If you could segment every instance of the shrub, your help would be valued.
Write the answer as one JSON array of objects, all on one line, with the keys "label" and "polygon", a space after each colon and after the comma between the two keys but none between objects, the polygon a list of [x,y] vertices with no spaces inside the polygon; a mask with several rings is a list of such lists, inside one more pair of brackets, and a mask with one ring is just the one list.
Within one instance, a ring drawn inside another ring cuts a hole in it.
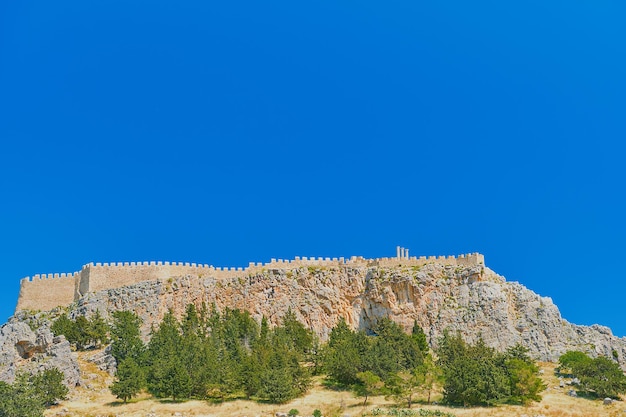
[{"label": "shrub", "polygon": [[559,358],[559,373],[569,373],[574,374],[578,373],[580,369],[590,362],[592,360],[585,353],[578,351],[568,351]]},{"label": "shrub", "polygon": [[610,359],[602,356],[592,359],[584,353],[576,351],[568,351],[559,358],[559,362],[561,370],[565,369],[571,372],[572,375],[580,379],[582,387],[589,393],[599,398],[609,397],[617,399],[619,395],[626,393],[626,377],[617,363]]},{"label": "shrub", "polygon": [[539,369],[527,355],[527,349],[518,345],[509,349],[503,354],[497,353],[494,349],[487,347],[481,339],[473,345],[467,345],[459,335],[451,336],[446,333],[440,342],[439,353],[439,363],[442,368],[445,377],[444,390],[444,400],[451,404],[468,406],[481,405],[494,405],[500,403],[507,403],[526,404],[532,401],[541,401],[539,393],[546,388],[539,375]]},{"label": "shrub", "polygon": [[0,416],[5,417],[43,417],[45,408],[56,403],[61,399],[65,399],[68,392],[67,387],[62,383],[63,375],[58,369],[54,368],[33,375],[23,374],[18,374],[14,383],[10,385],[4,382],[0,381]]},{"label": "shrub", "polygon": [[55,320],[51,327],[52,332],[57,336],[63,334],[68,341],[75,346],[77,350],[84,350],[90,347],[97,347],[108,342],[108,337],[109,327],[99,313],[98,311],[90,320],[83,316],[79,316],[74,320],[69,319],[65,312]]}]

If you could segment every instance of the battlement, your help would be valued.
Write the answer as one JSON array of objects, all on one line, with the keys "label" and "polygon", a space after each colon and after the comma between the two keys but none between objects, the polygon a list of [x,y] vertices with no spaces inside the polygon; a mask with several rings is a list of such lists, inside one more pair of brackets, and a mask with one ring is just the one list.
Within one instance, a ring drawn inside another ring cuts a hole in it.
[{"label": "battlement", "polygon": [[211,265],[193,263],[152,261],[144,262],[91,263],[84,265],[80,271],[71,273],[40,274],[22,279],[16,311],[28,309],[37,310],[49,310],[58,306],[68,305],[90,292],[113,289],[142,282],[181,276],[211,277],[217,279],[244,277],[261,273],[267,270],[290,270],[305,267],[418,267],[428,264],[435,264],[461,266],[484,265],[484,255],[476,253],[453,256],[431,256],[409,257],[408,249],[397,247],[396,257],[388,257],[369,259],[359,256],[333,258],[325,257],[296,257],[292,260],[272,259],[267,263],[252,262],[246,267],[215,267]]},{"label": "battlement", "polygon": [[79,272],[72,273],[63,273],[39,274],[35,275],[31,278],[32,277],[26,277],[21,280],[23,281],[30,282],[34,282],[44,280],[75,280]]}]

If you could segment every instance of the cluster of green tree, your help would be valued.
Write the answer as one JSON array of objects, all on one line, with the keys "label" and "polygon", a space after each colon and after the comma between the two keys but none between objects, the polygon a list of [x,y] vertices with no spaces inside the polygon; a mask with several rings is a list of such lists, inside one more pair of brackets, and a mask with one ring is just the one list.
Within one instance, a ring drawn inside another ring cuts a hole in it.
[{"label": "cluster of green tree", "polygon": [[[144,389],[159,398],[171,398],[175,400],[213,398],[222,400],[240,397],[282,403],[302,394],[308,389],[311,373],[326,373],[329,381],[345,388],[351,388],[367,402],[369,395],[384,394],[406,404],[410,408],[416,395],[423,394],[429,403],[431,394],[437,385],[443,386],[444,401],[451,404],[469,405],[493,405],[499,403],[524,403],[541,400],[539,394],[545,387],[539,375],[539,370],[522,346],[515,346],[500,354],[481,341],[469,345],[458,335],[445,334],[439,343],[436,362],[431,354],[424,332],[416,321],[411,334],[406,334],[399,325],[387,318],[380,319],[370,335],[362,331],[352,331],[343,319],[332,330],[327,344],[321,349],[313,333],[302,325],[291,311],[286,314],[281,325],[271,329],[264,317],[260,325],[246,312],[226,309],[222,314],[203,306],[199,312],[190,304],[180,322],[170,312],[152,333],[149,344],[144,345],[140,336],[141,321],[133,312],[114,312],[112,327],[108,327],[98,314],[89,321],[82,316],[73,321],[62,315],[52,326],[56,334],[62,333],[79,348],[97,345],[106,341],[108,329],[112,343],[112,353],[118,363],[117,378],[110,390],[120,399],[127,401]],[[604,393],[601,388],[586,382],[591,391]]]},{"label": "cluster of green tree", "polygon": [[65,399],[68,393],[68,389],[63,383],[63,375],[58,369],[54,368],[53,369],[45,370],[34,375],[25,374],[19,374],[13,384],[8,384],[4,382],[0,381],[0,417],[43,417],[45,408],[56,403],[60,400]]},{"label": "cluster of green tree", "polygon": [[419,325],[414,323],[412,335],[406,334],[399,325],[387,318],[379,319],[374,329],[374,335],[368,335],[362,331],[356,332],[350,329],[344,320],[340,320],[331,333],[328,343],[323,350],[323,369],[331,380],[343,387],[352,387],[357,394],[364,397],[364,404],[370,395],[385,394],[406,402],[410,408],[414,395],[421,391],[426,391],[430,401],[430,393],[439,378],[438,372],[429,353],[429,349],[425,334]]},{"label": "cluster of green tree", "polygon": [[361,372],[371,372],[383,380],[387,380],[394,374],[400,371],[411,370],[423,363],[424,357],[428,352],[428,345],[423,331],[416,323],[412,335],[407,335],[398,324],[387,318],[381,318],[374,329],[375,334],[370,336],[363,331],[354,331],[350,329],[345,320],[341,319],[331,332],[328,343],[324,349],[323,362],[324,369],[330,378],[341,385],[349,386],[360,381],[357,374]]},{"label": "cluster of green tree", "polygon": [[304,363],[310,362],[315,353],[317,345],[312,333],[299,322],[291,311],[285,316],[281,325],[270,330],[265,317],[259,326],[247,312],[226,309],[221,315],[214,308],[211,312],[204,306],[199,313],[193,305],[189,305],[182,320],[178,321],[171,313],[166,314],[158,328],[153,331],[148,345],[144,346],[139,336],[140,319],[132,312],[116,312],[111,332],[112,352],[119,366],[111,391],[120,399],[127,401],[144,388],[158,398],[170,398],[177,400],[196,398],[202,399],[209,398],[224,399],[243,396],[278,403],[283,403],[304,393],[309,386],[310,370]]},{"label": "cluster of green tree", "polygon": [[593,359],[584,353],[579,351],[568,351],[559,358],[559,367],[558,372],[563,375],[567,375],[578,378],[580,382],[580,386],[585,393],[590,396],[600,398],[604,398],[608,397],[618,399],[620,394],[626,394],[626,377],[617,362],[603,356],[598,357]]},{"label": "cluster of green tree", "polygon": [[467,344],[459,335],[453,336],[446,333],[440,341],[437,353],[438,358],[435,362],[430,354],[423,330],[415,322],[411,336],[406,334],[399,325],[388,319],[381,319],[374,330],[375,335],[352,331],[343,320],[332,330],[328,344],[324,349],[323,364],[328,377],[335,382],[344,386],[351,386],[357,394],[365,398],[365,404],[369,395],[383,394],[405,403],[410,408],[416,395],[421,394],[426,396],[428,403],[433,388],[440,383],[443,387],[444,401],[450,404],[469,406],[474,405],[493,405],[499,403],[521,404],[542,399],[538,394],[546,388],[539,375],[539,369],[527,354],[527,350],[518,345],[501,354],[488,347],[480,340],[475,344]]},{"label": "cluster of green tree", "polygon": [[83,350],[92,347],[98,347],[104,344],[108,343],[108,339],[109,327],[105,321],[97,311],[90,320],[83,316],[78,316],[73,321],[64,313],[55,320],[50,328],[55,335],[64,335],[69,342],[79,350]]},{"label": "cluster of green tree", "polygon": [[445,333],[439,344],[438,352],[438,364],[442,370],[444,382],[443,386],[444,401],[450,404],[467,406],[476,405],[494,405],[500,403],[525,404],[529,402],[542,400],[539,393],[547,388],[540,377],[539,368],[528,355],[528,350],[520,345],[509,348],[506,352],[500,353],[489,347],[481,340],[474,344],[468,344],[458,335],[452,335]]}]

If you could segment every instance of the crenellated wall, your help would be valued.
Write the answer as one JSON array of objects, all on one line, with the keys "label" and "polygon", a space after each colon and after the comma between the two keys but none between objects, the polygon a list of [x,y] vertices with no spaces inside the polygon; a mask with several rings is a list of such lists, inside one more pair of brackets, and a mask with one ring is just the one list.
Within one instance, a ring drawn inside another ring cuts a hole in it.
[{"label": "crenellated wall", "polygon": [[141,282],[188,275],[202,277],[223,278],[244,277],[256,274],[268,269],[295,269],[303,267],[338,267],[342,266],[363,267],[417,267],[432,263],[457,266],[468,266],[484,264],[484,255],[476,253],[456,256],[408,257],[408,250],[402,249],[402,256],[370,259],[355,256],[348,258],[333,258],[297,257],[293,260],[273,259],[266,263],[251,263],[245,268],[222,268],[204,264],[167,262],[89,263],[78,272],[67,274],[44,274],[22,279],[16,310],[49,310],[55,307],[68,305],[79,299],[87,293],[121,287]]},{"label": "crenellated wall", "polygon": [[79,280],[80,272],[70,274],[49,274],[35,275],[32,279],[28,277],[21,280],[20,289],[16,311],[23,310],[49,310],[58,306],[67,305],[71,304],[74,300],[75,296],[75,288],[76,284]]}]

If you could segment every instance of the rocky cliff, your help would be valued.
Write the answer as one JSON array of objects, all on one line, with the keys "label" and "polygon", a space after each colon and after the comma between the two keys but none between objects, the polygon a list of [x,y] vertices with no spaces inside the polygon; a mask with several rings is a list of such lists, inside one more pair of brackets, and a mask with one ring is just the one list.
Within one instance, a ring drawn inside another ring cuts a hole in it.
[{"label": "rocky cliff", "polygon": [[[458,331],[470,342],[480,337],[489,345],[502,350],[519,342],[528,347],[537,360],[554,361],[567,350],[580,350],[595,355],[616,356],[620,363],[626,363],[626,339],[613,336],[608,328],[600,326],[577,326],[564,320],[550,298],[539,296],[518,283],[510,282],[482,265],[457,266],[433,263],[421,266],[313,266],[293,268],[266,269],[244,277],[220,278],[198,275],[177,276],[141,282],[124,287],[88,293],[71,306],[70,315],[91,314],[99,310],[105,317],[115,310],[134,310],[144,321],[143,333],[147,337],[151,326],[159,321],[169,309],[181,316],[188,303],[214,305],[219,309],[227,307],[248,310],[258,321],[264,315],[275,325],[290,307],[300,320],[325,339],[340,318],[344,318],[352,327],[369,331],[380,317],[387,316],[401,324],[409,332],[415,319],[427,333],[431,345],[435,345],[445,330]],[[0,379],[13,360],[25,360],[19,348],[22,338],[36,345],[37,334],[22,323],[27,315],[19,314],[0,331],[0,348],[13,352],[0,357]],[[15,337],[8,326],[20,326],[26,336]],[[2,334],[12,334],[9,339]]]},{"label": "rocky cliff", "polygon": [[71,352],[69,343],[63,335],[55,337],[50,330],[45,320],[34,331],[30,326],[33,316],[23,320],[16,318],[0,327],[0,381],[12,383],[18,371],[22,371],[34,373],[42,370],[56,368],[63,372],[65,376],[65,384],[69,387],[74,387],[80,383],[80,376],[75,354]]},{"label": "rocky cliff", "polygon": [[415,319],[428,335],[431,345],[435,345],[444,330],[459,331],[470,342],[482,337],[488,345],[502,350],[519,342],[528,347],[538,360],[554,361],[567,350],[581,350],[594,355],[618,356],[621,363],[626,363],[626,339],[613,336],[608,328],[600,326],[576,326],[564,320],[550,298],[539,296],[518,283],[509,282],[484,266],[454,266],[434,263],[420,267],[303,267],[292,269],[269,269],[243,278],[221,279],[191,275],[145,282],[130,286],[87,294],[78,303],[74,314],[90,314],[98,309],[103,313],[121,309],[137,311],[144,321],[144,334],[170,309],[180,315],[188,303],[214,305],[220,308],[228,307],[248,310],[258,321],[264,314],[275,325],[290,307],[302,322],[311,328],[324,340],[341,316],[354,328],[370,330],[379,317],[388,316],[410,331]]}]

